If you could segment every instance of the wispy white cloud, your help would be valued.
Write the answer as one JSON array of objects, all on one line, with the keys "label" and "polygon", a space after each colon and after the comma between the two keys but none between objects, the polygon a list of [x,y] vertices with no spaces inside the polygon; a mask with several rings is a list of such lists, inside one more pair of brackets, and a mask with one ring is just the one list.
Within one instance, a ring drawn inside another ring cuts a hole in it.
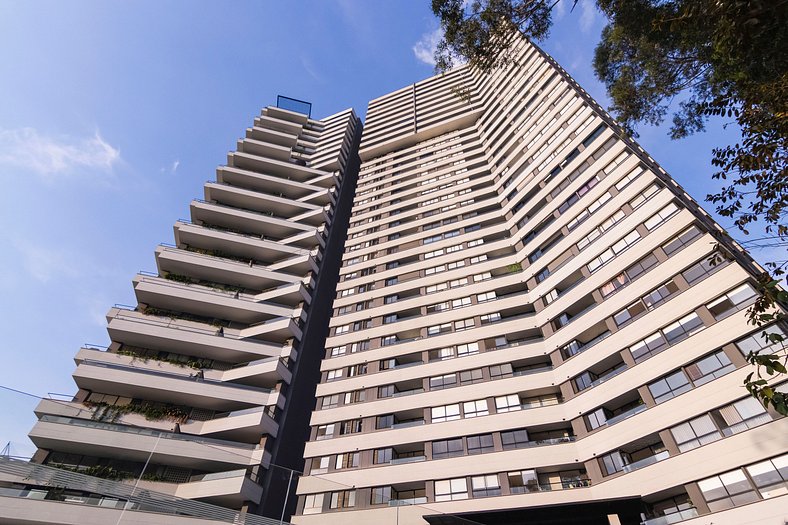
[{"label": "wispy white cloud", "polygon": [[582,33],[589,33],[594,25],[599,14],[596,8],[595,3],[590,0],[583,0],[579,3],[581,7],[581,13],[579,21],[580,28]]},{"label": "wispy white cloud", "polygon": [[442,28],[438,28],[433,31],[423,34],[421,38],[412,48],[415,56],[419,61],[427,65],[434,67],[436,63],[434,57],[437,46],[443,36],[443,32]]},{"label": "wispy white cloud", "polygon": [[31,171],[45,179],[50,181],[88,171],[93,172],[109,173],[121,159],[120,151],[105,141],[98,131],[91,137],[76,138],[72,137],[53,137],[45,135],[33,128],[22,128],[18,129],[0,129],[0,166],[9,167]]},{"label": "wispy white cloud", "polygon": [[311,59],[307,56],[302,54],[300,57],[300,61],[302,66],[307,73],[316,81],[321,83],[324,81],[322,75],[318,71]]},{"label": "wispy white cloud", "polygon": [[74,253],[70,253],[26,240],[18,240],[13,244],[21,256],[21,262],[25,271],[35,280],[44,284],[54,279],[65,278],[73,278],[80,275],[82,266],[79,261],[79,256]]},{"label": "wispy white cloud", "polygon": [[176,172],[180,164],[180,162],[179,160],[175,160],[172,164],[171,168],[171,172],[174,173]]},{"label": "wispy white cloud", "polygon": [[567,3],[573,0],[559,0],[556,4],[553,10],[553,16],[554,20],[559,21],[565,16],[566,12],[566,7]]}]

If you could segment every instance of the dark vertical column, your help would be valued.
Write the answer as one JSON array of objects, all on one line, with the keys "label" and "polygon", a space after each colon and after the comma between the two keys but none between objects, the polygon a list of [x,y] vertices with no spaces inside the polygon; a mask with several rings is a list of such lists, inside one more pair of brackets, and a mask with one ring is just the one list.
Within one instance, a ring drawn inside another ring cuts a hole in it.
[{"label": "dark vertical column", "polygon": [[[279,432],[272,449],[272,464],[267,472],[264,485],[265,490],[258,514],[279,519],[284,507],[284,517],[287,522],[295,512],[298,500],[295,491],[300,474],[304,469],[304,449],[310,435],[310,418],[315,405],[315,391],[321,377],[320,365],[324,355],[325,345],[339,273],[356,187],[360,162],[358,151],[362,130],[361,122],[357,121],[354,135],[323,257],[298,354],[298,359],[292,368],[292,380],[287,392],[287,402],[281,415]],[[291,478],[289,468],[296,471]]]}]

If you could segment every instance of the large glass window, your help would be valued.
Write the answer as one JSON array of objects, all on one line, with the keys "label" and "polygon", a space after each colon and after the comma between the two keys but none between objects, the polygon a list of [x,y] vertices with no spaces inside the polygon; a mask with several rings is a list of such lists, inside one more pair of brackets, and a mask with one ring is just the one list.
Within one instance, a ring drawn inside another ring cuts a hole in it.
[{"label": "large glass window", "polygon": [[456,420],[460,419],[460,407],[458,403],[444,406],[434,407],[431,410],[431,420],[433,423]]},{"label": "large glass window", "polygon": [[440,459],[450,457],[463,456],[464,454],[462,439],[460,438],[436,441],[432,442],[432,459]]},{"label": "large glass window", "polygon": [[492,434],[484,434],[480,435],[467,437],[467,447],[469,455],[481,454],[494,451],[494,443]]},{"label": "large glass window", "polygon": [[677,444],[680,451],[684,452],[715,441],[722,438],[710,415],[705,413],[704,415],[673,427],[670,430]]},{"label": "large glass window", "polygon": [[501,494],[501,490],[497,475],[493,474],[494,475],[475,476],[471,477],[472,494],[474,498],[490,496],[496,496]]},{"label": "large glass window", "polygon": [[434,489],[435,487],[435,502],[468,499],[468,490],[466,478],[454,478],[456,479],[439,480],[435,482]]},{"label": "large glass window", "polygon": [[757,494],[744,473],[740,468],[732,471],[705,479],[697,482],[703,496],[712,512],[716,512],[755,501],[759,499]]}]

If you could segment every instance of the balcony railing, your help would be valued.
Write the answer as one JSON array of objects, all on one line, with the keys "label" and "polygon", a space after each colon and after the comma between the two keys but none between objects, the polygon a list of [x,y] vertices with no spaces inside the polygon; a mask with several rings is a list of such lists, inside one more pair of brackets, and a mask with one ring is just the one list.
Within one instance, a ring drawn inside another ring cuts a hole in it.
[{"label": "balcony railing", "polygon": [[647,407],[645,404],[641,404],[611,418],[607,419],[606,424],[610,426],[629,418],[647,409]]},{"label": "balcony railing", "polygon": [[392,429],[405,428],[419,426],[424,425],[426,421],[422,420],[407,421],[393,424],[390,428]]},{"label": "balcony railing", "polygon": [[[0,488],[0,497],[12,497],[36,499],[44,499],[54,489],[62,496],[62,489],[74,490],[89,494],[85,496],[66,496],[64,503],[70,504],[95,505],[111,508],[123,508],[127,511],[141,511],[175,515],[193,516],[233,524],[243,523],[247,525],[272,525],[280,523],[278,520],[241,513],[237,511],[197,501],[185,499],[147,489],[139,490],[131,484],[108,480],[16,459],[0,457],[0,472],[24,480],[26,485],[37,485],[41,488],[30,489]],[[233,474],[246,475],[244,470],[232,471]]]},{"label": "balcony railing", "polygon": [[426,461],[426,456],[421,455],[419,456],[409,456],[400,458],[392,459],[390,462],[391,465],[401,464],[414,463],[419,462]]},{"label": "balcony railing", "polygon": [[186,434],[179,434],[159,431],[143,427],[134,427],[90,420],[48,415],[44,415],[38,420],[41,422],[46,422],[115,432],[119,432],[189,442],[217,445],[223,446],[229,448],[248,450],[252,451],[257,449],[258,445],[202,437]]},{"label": "balcony railing", "polygon": [[631,472],[639,469],[656,463],[670,457],[669,451],[663,451],[654,455],[629,464],[623,466],[621,470],[623,472]]},{"label": "balcony railing", "polygon": [[511,494],[517,494],[541,492],[547,492],[557,490],[563,490],[588,487],[591,486],[591,480],[570,480],[554,483],[538,483],[528,484],[524,486],[516,486],[510,487]]},{"label": "balcony railing", "polygon": [[640,525],[669,525],[690,519],[698,516],[697,508],[691,508],[689,509],[683,510],[673,513],[645,520]]}]

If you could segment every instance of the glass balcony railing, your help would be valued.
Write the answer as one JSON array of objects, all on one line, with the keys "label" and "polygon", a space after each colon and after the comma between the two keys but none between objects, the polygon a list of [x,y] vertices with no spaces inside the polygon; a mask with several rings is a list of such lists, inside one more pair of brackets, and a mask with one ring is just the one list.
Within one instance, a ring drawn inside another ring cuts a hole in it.
[{"label": "glass balcony railing", "polygon": [[693,518],[698,516],[697,509],[693,508],[683,510],[673,513],[645,520],[640,525],[669,525]]},{"label": "glass balcony railing", "polygon": [[641,404],[611,418],[607,419],[607,425],[610,426],[627,419],[643,411],[647,408],[645,404]]},{"label": "glass balcony railing", "polygon": [[663,451],[654,455],[629,464],[623,466],[621,470],[623,472],[631,472],[666,459],[670,457],[669,451]]}]

